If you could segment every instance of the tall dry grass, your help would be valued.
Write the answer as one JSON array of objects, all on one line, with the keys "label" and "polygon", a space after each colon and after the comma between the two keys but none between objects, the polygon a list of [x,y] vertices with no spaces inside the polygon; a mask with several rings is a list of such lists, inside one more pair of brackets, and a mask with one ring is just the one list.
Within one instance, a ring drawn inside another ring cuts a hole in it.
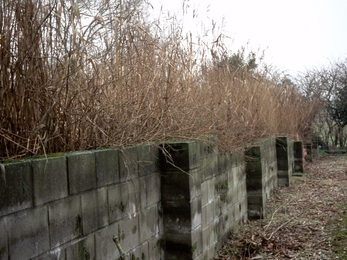
[{"label": "tall dry grass", "polygon": [[1,81],[0,96],[0,155],[1,159],[56,152],[91,149],[103,146],[122,146],[171,138],[194,138],[206,134],[215,134],[223,148],[231,150],[241,144],[264,136],[275,135],[293,135],[297,133],[309,133],[312,119],[319,105],[312,100],[306,100],[295,87],[283,83],[279,77],[272,76],[264,66],[250,71],[246,66],[233,67],[225,61],[227,48],[220,37],[213,43],[184,32],[184,28],[174,16],[166,17],[167,23],[145,17],[145,7],[152,7],[144,1],[110,0],[91,1],[3,0],[0,6],[0,77]]}]

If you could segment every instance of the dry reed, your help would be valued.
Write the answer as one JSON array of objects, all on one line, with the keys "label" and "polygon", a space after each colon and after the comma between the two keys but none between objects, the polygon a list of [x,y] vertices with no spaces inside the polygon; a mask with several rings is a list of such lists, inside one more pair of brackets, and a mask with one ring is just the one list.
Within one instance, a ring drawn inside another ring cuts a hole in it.
[{"label": "dry reed", "polygon": [[224,62],[226,48],[220,36],[214,43],[204,42],[202,38],[183,33],[183,27],[173,15],[166,24],[144,17],[146,5],[144,1],[109,0],[101,1],[23,0],[3,0],[0,5],[0,82],[0,159],[15,158],[32,155],[115,146],[120,147],[137,143],[159,141],[171,138],[194,138],[206,134],[215,134],[224,149],[231,150],[243,143],[269,135],[293,135],[297,133],[309,133],[312,119],[318,108],[318,103],[304,98],[295,87],[282,83],[278,77],[274,77],[262,66],[251,70],[245,66],[235,68]]}]

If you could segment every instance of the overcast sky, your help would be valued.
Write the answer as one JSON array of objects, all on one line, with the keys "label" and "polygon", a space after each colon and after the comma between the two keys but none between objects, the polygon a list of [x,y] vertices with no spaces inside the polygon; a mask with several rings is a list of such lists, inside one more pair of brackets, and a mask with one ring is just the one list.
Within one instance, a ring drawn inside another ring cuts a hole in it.
[{"label": "overcast sky", "polygon": [[[294,75],[299,71],[303,71],[314,67],[318,68],[340,58],[347,58],[347,0],[222,0],[191,0],[185,2],[190,5],[190,9],[197,9],[199,13],[199,18],[207,24],[211,24],[211,18],[221,25],[224,16],[223,33],[227,35],[232,39],[231,50],[236,51],[242,46],[248,45],[248,49],[256,52],[258,49],[265,50],[265,60],[267,64],[271,64],[281,71]],[[153,5],[156,10],[161,6],[177,13],[181,12],[182,1],[176,0],[152,0]]]}]

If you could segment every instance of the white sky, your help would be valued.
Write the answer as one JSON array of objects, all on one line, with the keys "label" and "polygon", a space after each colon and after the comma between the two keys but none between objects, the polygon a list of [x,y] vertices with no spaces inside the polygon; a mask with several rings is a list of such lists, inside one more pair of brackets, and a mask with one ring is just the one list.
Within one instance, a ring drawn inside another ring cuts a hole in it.
[{"label": "white sky", "polygon": [[[275,67],[281,71],[286,72],[294,76],[299,71],[304,71],[315,67],[318,68],[340,58],[347,58],[347,0],[221,0],[190,0],[185,2],[193,9],[198,9],[199,18],[210,26],[212,18],[221,26],[224,17],[223,33],[229,36],[233,40],[229,50],[236,52],[241,46],[248,46],[247,49],[252,51],[265,50],[265,62]],[[181,13],[182,0],[151,0],[156,11],[161,6],[177,13]]]}]

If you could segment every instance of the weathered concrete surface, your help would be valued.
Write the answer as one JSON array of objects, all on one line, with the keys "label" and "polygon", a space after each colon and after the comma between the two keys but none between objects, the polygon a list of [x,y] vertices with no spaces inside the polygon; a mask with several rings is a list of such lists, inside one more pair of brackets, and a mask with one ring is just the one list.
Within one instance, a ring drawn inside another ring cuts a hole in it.
[{"label": "weathered concrete surface", "polygon": [[[230,232],[234,232],[250,218],[263,216],[262,209],[278,184],[288,182],[288,175],[293,168],[294,160],[292,141],[282,138],[289,147],[285,150],[279,150],[275,138],[264,139],[247,151],[245,157],[242,148],[239,152],[229,153],[220,152],[213,137],[208,137],[204,142],[192,141],[179,141],[168,143],[160,147],[153,145],[146,145],[126,148],[122,150],[110,149],[69,153],[63,156],[44,159],[33,159],[21,162],[5,164],[7,181],[6,189],[0,191],[0,221],[0,259],[23,259],[23,255],[36,259],[117,259],[120,255],[112,239],[117,234],[124,250],[133,257],[143,259],[211,259],[227,239]],[[277,160],[276,155],[284,154],[283,160]]]}]

